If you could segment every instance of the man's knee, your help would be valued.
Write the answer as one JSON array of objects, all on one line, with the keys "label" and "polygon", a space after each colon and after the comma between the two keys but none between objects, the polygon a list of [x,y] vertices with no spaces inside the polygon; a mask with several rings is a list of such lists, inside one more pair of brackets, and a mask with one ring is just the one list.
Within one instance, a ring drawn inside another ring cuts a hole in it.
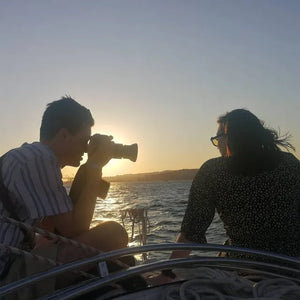
[{"label": "man's knee", "polygon": [[114,221],[107,221],[100,224],[94,228],[92,229],[99,233],[99,236],[103,236],[103,231],[104,232],[107,239],[108,244],[110,244],[110,250],[114,249],[123,248],[127,246],[128,244],[128,235],[124,227],[118,223]]},{"label": "man's knee", "polygon": [[113,221],[107,221],[101,223],[95,227],[75,238],[76,241],[89,245],[102,251],[108,251],[116,249],[125,248],[128,244],[128,235],[124,227],[118,223]]}]

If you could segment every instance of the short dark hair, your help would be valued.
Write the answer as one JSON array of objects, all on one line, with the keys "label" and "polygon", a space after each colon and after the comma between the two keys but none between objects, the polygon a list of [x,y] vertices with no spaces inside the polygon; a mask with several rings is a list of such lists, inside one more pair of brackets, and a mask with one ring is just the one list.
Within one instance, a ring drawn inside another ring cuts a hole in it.
[{"label": "short dark hair", "polygon": [[64,96],[60,99],[52,102],[48,104],[46,109],[43,115],[40,130],[40,141],[41,141],[53,138],[60,129],[65,128],[72,134],[75,134],[81,129],[85,126],[94,126],[94,120],[89,110],[77,102],[69,96]]}]

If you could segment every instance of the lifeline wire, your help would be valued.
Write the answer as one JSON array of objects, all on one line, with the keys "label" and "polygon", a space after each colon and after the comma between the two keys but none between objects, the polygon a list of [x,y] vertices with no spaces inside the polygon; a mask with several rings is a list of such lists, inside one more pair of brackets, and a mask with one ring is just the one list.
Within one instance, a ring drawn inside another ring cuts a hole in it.
[{"label": "lifeline wire", "polygon": [[[63,263],[55,261],[51,259],[41,256],[34,254],[33,254],[30,252],[14,247],[2,244],[0,244],[0,249],[2,249],[7,251],[10,253],[21,256],[34,259],[42,263],[46,263],[54,267],[54,266],[58,266],[63,265]],[[94,278],[97,277],[93,275],[85,272],[79,271],[72,271],[74,272],[84,276],[88,278]]]},{"label": "lifeline wire", "polygon": [[[85,251],[90,251],[95,254],[99,254],[103,253],[103,252],[95,248],[68,238],[61,236],[34,226],[18,221],[15,220],[11,218],[3,216],[0,216],[0,220],[17,226],[24,229],[29,232],[34,232],[39,234],[47,238],[51,238],[55,241],[59,241],[63,243],[71,245],[82,249]],[[114,262],[121,267],[126,268],[130,267],[129,266],[116,259],[112,259],[113,263]]]}]

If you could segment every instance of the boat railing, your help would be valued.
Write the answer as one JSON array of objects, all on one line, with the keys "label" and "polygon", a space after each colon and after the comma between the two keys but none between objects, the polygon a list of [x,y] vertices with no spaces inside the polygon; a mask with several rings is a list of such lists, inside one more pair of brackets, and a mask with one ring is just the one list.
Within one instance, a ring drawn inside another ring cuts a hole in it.
[{"label": "boat railing", "polygon": [[254,270],[261,273],[294,280],[300,283],[300,259],[263,251],[229,246],[210,244],[194,244],[168,243],[163,244],[148,245],[121,249],[99,254],[94,256],[55,267],[49,270],[28,277],[9,284],[0,288],[0,298],[8,294],[28,285],[31,285],[45,279],[70,271],[77,270],[92,263],[97,263],[128,255],[157,251],[189,250],[196,251],[209,251],[232,252],[253,255],[267,260],[269,262],[208,256],[191,257],[183,259],[164,260],[136,266],[114,273],[109,274],[105,277],[86,280],[84,286],[81,284],[71,286],[63,290],[56,291],[56,292],[41,299],[70,299],[115,282],[135,275],[171,268],[212,267],[240,270]]},{"label": "boat railing", "polygon": [[[94,290],[121,280],[147,272],[151,272],[168,268],[174,268],[203,267],[208,267],[212,268],[216,267],[219,269],[225,268],[226,270],[231,269],[238,270],[253,269],[253,267],[267,269],[271,268],[275,271],[262,271],[261,274],[275,276],[278,278],[291,279],[289,276],[279,275],[277,271],[290,271],[295,272],[295,270],[291,268],[278,267],[273,264],[249,261],[242,261],[238,259],[232,259],[199,257],[195,258],[175,259],[171,261],[161,261],[141,266],[133,267],[127,270],[112,274],[106,277],[89,281],[83,287],[81,283],[76,286],[72,286],[66,289],[58,291],[52,294],[41,298],[42,300],[59,299],[71,299],[85,294]],[[292,279],[300,283],[300,279],[296,280]],[[300,276],[300,272],[298,271],[298,275]]]}]

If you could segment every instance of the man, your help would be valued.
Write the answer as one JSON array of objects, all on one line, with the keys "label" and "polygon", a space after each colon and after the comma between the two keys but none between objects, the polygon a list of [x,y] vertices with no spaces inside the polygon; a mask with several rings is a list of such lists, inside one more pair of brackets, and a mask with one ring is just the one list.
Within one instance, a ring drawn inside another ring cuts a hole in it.
[{"label": "man", "polygon": [[[110,154],[113,146],[112,137],[96,135],[91,137],[91,127],[95,124],[90,111],[69,97],[64,97],[49,104],[43,116],[40,131],[40,142],[23,145],[6,153],[1,159],[1,168],[2,186],[0,196],[0,216],[7,216],[31,225],[40,226],[61,235],[92,246],[100,250],[105,251],[126,247],[128,242],[128,237],[124,228],[116,222],[104,222],[90,230],[90,226],[94,211],[97,196],[105,197],[108,191],[109,184],[101,179],[102,169],[111,158]],[[43,251],[46,252],[45,256],[53,258],[60,262],[65,263],[90,255],[78,248],[66,245],[50,243],[40,237],[39,241],[35,239],[35,253],[43,255]],[[24,249],[28,249],[28,236],[18,227],[8,223],[0,222],[0,243]],[[84,180],[78,177],[70,195],[67,194],[62,182],[61,168],[68,166],[78,167],[85,151],[89,154],[86,164],[78,170],[84,174]],[[13,257],[2,250],[0,254],[0,271],[2,282],[9,282],[18,278],[8,279],[14,268],[20,269],[20,257]],[[63,286],[70,282],[65,277],[55,284],[57,286]],[[27,275],[33,272],[28,270]],[[26,268],[32,268],[26,264]],[[28,250],[32,250],[31,245]]]}]

